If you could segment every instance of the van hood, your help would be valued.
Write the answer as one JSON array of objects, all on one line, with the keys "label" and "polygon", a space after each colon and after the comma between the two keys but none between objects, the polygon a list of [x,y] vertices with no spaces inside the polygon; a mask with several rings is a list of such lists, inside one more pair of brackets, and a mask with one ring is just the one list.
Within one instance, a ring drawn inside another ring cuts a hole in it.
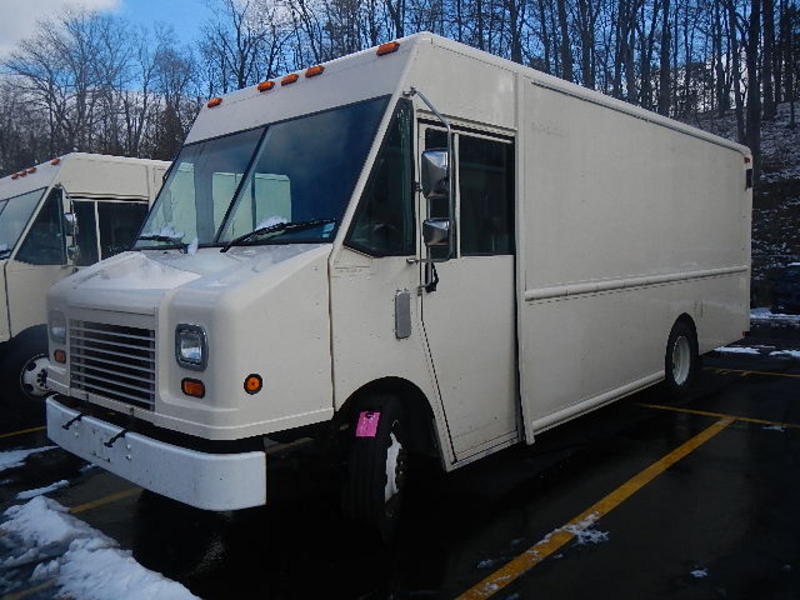
[{"label": "van hood", "polygon": [[278,265],[299,256],[325,247],[329,248],[331,244],[294,244],[235,247],[223,254],[216,248],[205,248],[193,253],[185,253],[175,250],[164,251],[156,250],[125,252],[86,268],[56,284],[51,291],[52,296],[57,296],[68,305],[87,308],[102,306],[111,310],[139,313],[153,313],[164,298],[181,289],[193,289],[222,292],[241,283],[266,274]]}]

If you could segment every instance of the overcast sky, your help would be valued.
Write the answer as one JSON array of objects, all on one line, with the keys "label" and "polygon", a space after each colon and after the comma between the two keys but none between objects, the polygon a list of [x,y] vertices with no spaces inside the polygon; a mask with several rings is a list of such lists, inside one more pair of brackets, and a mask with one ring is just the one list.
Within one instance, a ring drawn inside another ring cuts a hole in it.
[{"label": "overcast sky", "polygon": [[0,0],[0,57],[12,49],[17,41],[31,35],[38,20],[69,8],[82,7],[113,12],[136,24],[148,25],[157,21],[172,25],[181,41],[185,43],[193,41],[198,30],[209,14],[208,4],[206,0]]}]

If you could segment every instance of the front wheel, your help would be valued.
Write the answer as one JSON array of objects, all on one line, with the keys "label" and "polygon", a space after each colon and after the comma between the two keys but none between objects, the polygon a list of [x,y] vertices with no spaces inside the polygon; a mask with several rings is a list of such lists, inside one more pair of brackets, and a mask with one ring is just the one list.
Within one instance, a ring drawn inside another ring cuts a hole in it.
[{"label": "front wheel", "polygon": [[4,388],[20,399],[32,402],[40,402],[48,393],[47,386],[48,348],[45,328],[37,328],[23,333],[11,342],[2,365]]},{"label": "front wheel", "polygon": [[399,400],[391,396],[377,396],[357,405],[353,415],[346,477],[343,488],[342,504],[345,515],[379,534],[384,541],[390,540],[394,535],[402,506],[405,486],[407,478],[408,460],[403,410]]},{"label": "front wheel", "polygon": [[665,378],[666,384],[671,393],[677,396],[681,396],[688,392],[694,383],[700,368],[700,362],[696,335],[693,329],[683,321],[678,321],[673,327],[668,340],[665,358]]}]

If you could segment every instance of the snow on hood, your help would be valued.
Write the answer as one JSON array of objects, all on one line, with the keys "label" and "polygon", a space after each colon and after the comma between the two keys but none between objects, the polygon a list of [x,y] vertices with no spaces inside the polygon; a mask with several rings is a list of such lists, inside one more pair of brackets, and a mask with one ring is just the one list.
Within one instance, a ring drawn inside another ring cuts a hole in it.
[{"label": "snow on hood", "polygon": [[216,287],[227,286],[252,276],[253,272],[259,273],[267,270],[271,267],[312,249],[319,248],[322,244],[294,244],[290,245],[269,245],[231,248],[227,253],[221,253],[218,248],[202,249],[194,253],[184,253],[177,251],[149,251],[127,252],[83,270],[71,279],[74,286],[86,290],[112,290],[116,291],[135,290],[166,291],[195,282],[202,287]]}]

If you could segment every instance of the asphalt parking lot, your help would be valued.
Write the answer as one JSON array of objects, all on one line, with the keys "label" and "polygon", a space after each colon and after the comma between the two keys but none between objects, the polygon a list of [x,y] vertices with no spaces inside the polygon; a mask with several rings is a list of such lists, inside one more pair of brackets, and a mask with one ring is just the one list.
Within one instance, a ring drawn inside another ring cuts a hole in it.
[{"label": "asphalt parking lot", "polygon": [[[795,334],[771,336],[761,331],[762,338],[748,343],[750,350],[708,356],[696,390],[679,403],[668,399],[659,387],[648,390],[540,436],[535,446],[512,448],[445,477],[428,474],[419,482],[396,543],[391,547],[376,545],[338,517],[335,478],[301,457],[275,467],[283,495],[270,508],[219,514],[196,510],[150,495],[96,468],[84,469],[56,448],[27,455],[22,465],[0,471],[0,592],[4,600],[69,597],[40,565],[68,552],[68,544],[24,549],[12,533],[1,533],[10,508],[31,501],[17,495],[60,482],[47,496],[69,509],[72,515],[112,540],[145,567],[179,583],[201,598],[501,598],[800,598],[800,484],[797,476],[800,459],[800,358],[785,350],[798,348]],[[34,409],[17,413],[0,428],[0,455],[48,446]]]}]

